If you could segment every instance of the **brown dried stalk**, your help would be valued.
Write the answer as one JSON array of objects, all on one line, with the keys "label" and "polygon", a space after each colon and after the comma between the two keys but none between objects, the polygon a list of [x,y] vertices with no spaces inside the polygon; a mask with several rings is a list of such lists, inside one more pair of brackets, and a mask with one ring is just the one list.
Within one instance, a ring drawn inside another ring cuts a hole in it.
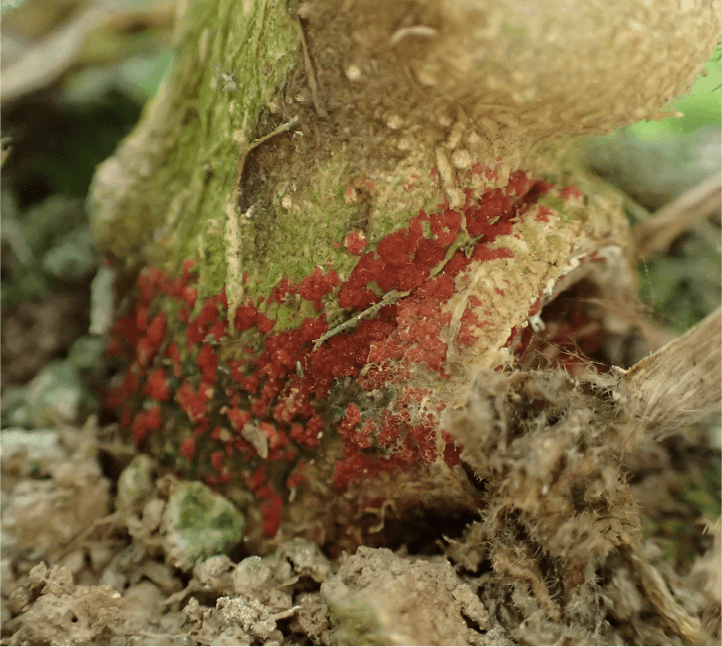
[{"label": "brown dried stalk", "polygon": [[634,233],[637,245],[637,255],[639,259],[646,258],[655,252],[667,249],[677,236],[703,218],[715,211],[719,211],[721,204],[720,175],[713,175],[660,209],[650,218],[635,228]]},{"label": "brown dried stalk", "polygon": [[721,360],[721,349],[722,343],[720,309],[718,309],[682,336],[669,343],[622,374],[621,386],[628,392],[633,404],[633,415],[657,438],[703,419],[720,406]]}]

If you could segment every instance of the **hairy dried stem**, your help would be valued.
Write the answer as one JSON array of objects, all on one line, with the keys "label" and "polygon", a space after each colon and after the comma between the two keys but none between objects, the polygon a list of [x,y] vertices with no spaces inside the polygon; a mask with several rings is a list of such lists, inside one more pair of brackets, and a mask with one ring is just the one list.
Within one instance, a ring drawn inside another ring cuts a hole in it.
[{"label": "hairy dried stem", "polygon": [[703,419],[720,406],[720,372],[721,356],[720,308],[681,337],[671,342],[623,373],[621,385],[628,392],[633,403],[635,417],[657,438]]}]

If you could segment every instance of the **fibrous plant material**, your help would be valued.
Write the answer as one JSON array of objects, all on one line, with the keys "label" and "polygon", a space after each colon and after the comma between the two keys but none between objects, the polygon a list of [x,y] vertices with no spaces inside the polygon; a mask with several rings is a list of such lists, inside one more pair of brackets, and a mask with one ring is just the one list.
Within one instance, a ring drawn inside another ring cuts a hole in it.
[{"label": "fibrous plant material", "polygon": [[[510,2],[341,3],[305,2],[294,17],[278,3],[182,4],[178,23],[176,64],[138,127],[112,158],[99,167],[89,201],[99,245],[126,278],[118,285],[121,308],[110,350],[124,365],[107,401],[138,444],[182,470],[244,501],[250,546],[283,532],[305,534],[336,549],[368,542],[384,543],[412,518],[423,526],[426,513],[463,518],[479,509],[459,454],[470,450],[439,423],[442,412],[465,404],[475,375],[547,356],[551,364],[573,369],[581,355],[602,355],[608,321],[582,298],[569,316],[550,323],[540,346],[532,339],[544,329],[542,309],[563,291],[576,287],[588,298],[633,297],[632,242],[619,195],[584,172],[566,152],[569,136],[606,131],[656,112],[666,99],[686,89],[716,43],[718,19],[711,6],[593,2],[565,12],[546,4],[534,16]],[[602,552],[635,536],[636,524],[623,515],[598,547],[596,534],[588,547]],[[626,511],[628,494],[603,467],[606,502]],[[580,475],[597,463],[577,448]],[[561,434],[573,446],[581,420]],[[563,520],[568,504],[560,503],[549,519]],[[639,75],[654,66],[656,75],[639,84]],[[577,537],[562,528],[558,543]],[[598,438],[599,453],[613,452]]]},{"label": "fibrous plant material", "polygon": [[[608,634],[609,594],[598,574],[606,567],[642,591],[637,610],[627,610],[641,632],[643,608],[661,623],[662,631],[696,645],[710,639],[716,628],[708,625],[705,633],[700,620],[677,602],[655,567],[641,555],[639,511],[621,465],[621,457],[653,438],[691,424],[720,404],[719,310],[687,334],[616,376],[581,371],[574,380],[563,370],[511,373],[485,372],[478,375],[468,402],[457,411],[446,411],[443,425],[463,448],[459,458],[469,466],[479,492],[481,519],[467,528],[463,539],[452,544],[447,553],[466,570],[477,572],[491,568],[499,580],[491,579],[482,599],[490,605],[501,600],[508,623],[520,622],[514,637],[530,644],[557,642],[565,635],[577,643],[604,643]],[[512,587],[511,601],[502,594],[503,587]],[[700,379],[710,387],[689,388]],[[621,556],[624,566],[610,567]]]},{"label": "fibrous plant material", "polygon": [[656,438],[679,431],[685,426],[706,418],[713,412],[719,410],[721,377],[720,370],[721,325],[719,309],[683,336],[671,342],[649,357],[639,362],[623,375],[622,381],[627,399],[631,399],[630,405],[635,408],[638,423]]}]

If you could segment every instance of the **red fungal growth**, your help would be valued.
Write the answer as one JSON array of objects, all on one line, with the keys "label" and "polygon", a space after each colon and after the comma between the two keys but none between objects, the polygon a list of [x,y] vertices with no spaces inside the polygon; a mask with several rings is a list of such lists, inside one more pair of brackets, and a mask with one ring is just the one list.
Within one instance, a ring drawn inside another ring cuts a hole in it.
[{"label": "red fungal growth", "polygon": [[245,410],[240,409],[234,406],[226,410],[226,416],[230,421],[232,426],[236,431],[241,432],[244,426],[251,421],[252,417],[250,412]]},{"label": "red fungal growth", "polygon": [[187,286],[184,286],[181,292],[181,296],[183,297],[187,304],[188,308],[192,309],[195,305],[195,301],[198,293],[197,289],[192,289]]},{"label": "red fungal growth", "polygon": [[338,296],[340,308],[356,308],[360,310],[365,308],[379,300],[376,294],[367,286],[383,273],[384,263],[379,259],[374,258],[374,253],[370,252],[363,255],[354,268],[347,282],[342,286]]},{"label": "red fungal growth", "polygon": [[149,307],[147,305],[138,307],[137,313],[135,319],[135,325],[139,333],[145,333],[148,327]]},{"label": "red fungal growth", "polygon": [[129,399],[132,395],[136,393],[139,387],[139,381],[138,374],[131,367],[124,375],[121,384],[116,389],[112,390],[106,403],[108,407],[115,408],[119,406]]},{"label": "red fungal growth", "polygon": [[192,460],[195,454],[196,449],[195,442],[196,442],[194,438],[190,437],[185,439],[181,444],[179,450],[181,455],[188,461]]},{"label": "red fungal growth", "polygon": [[545,222],[549,222],[549,218],[552,214],[552,210],[544,205],[539,206],[536,218],[537,221]]},{"label": "red fungal growth", "polygon": [[297,465],[293,472],[289,476],[286,481],[286,485],[287,489],[291,490],[296,487],[300,485],[308,480],[306,476],[302,473],[305,468],[305,463],[301,460]]},{"label": "red fungal growth", "polygon": [[485,261],[502,258],[513,258],[514,256],[512,251],[505,247],[492,249],[480,242],[475,248],[471,258],[475,260]]},{"label": "red fungal growth", "polygon": [[218,356],[208,344],[203,344],[196,360],[196,364],[201,371],[202,381],[209,384],[213,384],[216,380],[216,370],[218,362]]},{"label": "red fungal growth", "polygon": [[460,327],[457,336],[457,345],[469,347],[474,345],[478,340],[482,329],[488,322],[481,321],[475,313],[468,309],[462,314],[460,321]]},{"label": "red fungal growth", "polygon": [[256,320],[256,323],[258,331],[263,334],[271,331],[275,325],[275,321],[267,317],[262,313],[258,312]]},{"label": "red fungal growth", "polygon": [[512,201],[501,189],[487,189],[483,199],[475,205],[468,208],[465,213],[468,233],[472,236],[485,235],[491,242],[498,234],[510,234],[512,226],[510,222],[502,220],[502,216],[511,211]]},{"label": "red fungal growth", "polygon": [[165,371],[161,368],[151,371],[148,375],[144,392],[152,398],[159,401],[164,402],[170,399],[171,395],[171,390],[167,382]]},{"label": "red fungal growth", "polygon": [[[442,406],[428,389],[404,388],[403,383],[421,370],[445,377],[447,346],[441,335],[453,316],[443,308],[456,291],[456,278],[473,263],[513,256],[509,249],[492,244],[498,236],[511,234],[513,223],[523,218],[539,197],[552,187],[512,172],[507,187],[466,192],[466,204],[458,210],[441,203],[433,213],[422,211],[403,228],[384,236],[369,252],[365,234],[353,231],[343,239],[343,249],[360,257],[343,283],[335,269],[317,267],[297,284],[283,277],[267,295],[257,295],[237,307],[229,328],[226,291],[199,300],[194,261],[184,263],[182,277],[170,278],[154,267],[139,274],[137,311],[115,323],[111,352],[131,362],[120,385],[108,396],[108,405],[122,408],[121,422],[139,443],[164,424],[192,425],[192,436],[176,443],[176,451],[187,461],[193,460],[208,483],[217,484],[231,480],[233,464],[249,470],[248,485],[263,502],[264,530],[271,537],[279,527],[282,498],[277,489],[301,484],[299,456],[320,446],[325,432],[335,433],[329,422],[327,398],[349,377],[365,392],[398,384],[392,410],[362,412],[364,399],[348,403],[336,430],[343,440],[344,457],[334,468],[333,483],[342,488],[383,471],[441,460],[457,465],[460,449],[447,434],[439,436],[437,416]],[[345,320],[377,303],[392,290],[410,293],[329,337],[315,350],[314,343],[328,331],[323,300],[337,299]],[[265,309],[271,305],[283,312],[288,295],[298,295],[320,314],[279,331]],[[462,347],[475,343],[485,322],[477,315],[482,303],[474,297],[461,317],[455,343]],[[495,171],[476,164],[466,174],[494,178]],[[473,240],[450,255],[451,247],[465,231]],[[144,396],[163,403],[171,415],[163,416],[159,405],[146,410]],[[365,454],[364,450],[384,447],[385,456]],[[229,336],[236,346],[224,343]]]},{"label": "red fungal growth", "polygon": [[162,422],[162,414],[159,406],[157,405],[147,410],[141,410],[136,414],[131,427],[131,431],[134,442],[140,444],[147,436],[150,431],[160,429]]},{"label": "red fungal growth", "polygon": [[224,454],[222,451],[216,451],[211,454],[210,458],[211,464],[218,475],[222,474],[222,469]]},{"label": "red fungal growth", "polygon": [[384,410],[382,414],[382,424],[380,432],[377,438],[378,444],[383,447],[393,447],[397,442],[400,434],[400,430],[398,425],[401,421],[398,416],[393,416],[388,410]]},{"label": "red fungal growth", "polygon": [[367,237],[362,233],[357,231],[353,231],[348,234],[344,240],[344,248],[350,253],[356,255],[360,255],[367,244]]},{"label": "red fungal growth", "polygon": [[533,316],[537,314],[541,311],[542,305],[542,301],[540,297],[538,297],[529,309],[528,316]]},{"label": "red fungal growth", "polygon": [[420,218],[416,217],[411,219],[409,228],[399,230],[393,233],[389,234],[378,243],[376,250],[377,255],[384,261],[384,266],[388,268],[393,267],[402,267],[409,264],[411,260],[411,256],[423,236],[423,231]]},{"label": "red fungal growth", "polygon": [[319,415],[313,415],[304,426],[297,423],[291,426],[290,437],[296,442],[305,446],[310,449],[314,449],[320,445],[321,438],[320,435],[324,426],[324,421]]},{"label": "red fungal growth", "polygon": [[371,436],[376,427],[375,422],[369,418],[356,433],[354,441],[360,448],[369,448],[372,444]]},{"label": "red fungal growth", "polygon": [[444,454],[444,459],[447,464],[452,467],[459,464],[461,462],[460,455],[462,447],[456,444],[453,438],[449,432],[443,429],[441,432],[442,439],[445,443]]},{"label": "red fungal growth", "polygon": [[406,441],[412,440],[415,446],[412,450],[412,456],[408,462],[414,462],[418,458],[421,462],[429,464],[433,463],[437,459],[436,436],[436,420],[430,420],[426,423],[413,426],[408,432]]},{"label": "red fungal growth", "polygon": [[[444,268],[444,274],[441,276],[455,277],[464,269],[472,263],[472,260],[465,255],[463,251],[457,250],[447,262]],[[453,279],[452,284],[453,286]]]},{"label": "red fungal growth", "polygon": [[198,317],[190,321],[186,330],[187,338],[187,346],[189,350],[194,345],[204,341],[208,333],[208,328],[218,320],[218,309],[217,305],[220,300],[218,296],[207,299]]},{"label": "red fungal growth", "polygon": [[345,439],[345,444],[344,451],[347,455],[351,455],[356,452],[359,448],[363,449],[368,448],[372,445],[372,440],[371,435],[375,428],[375,424],[373,420],[369,419],[364,423],[360,429],[355,429],[362,420],[360,408],[355,404],[351,404],[347,407],[345,416],[340,423],[338,428],[340,433]]},{"label": "red fungal growth", "polygon": [[[113,328],[113,335],[116,340],[120,339],[127,343],[127,347],[134,350],[143,333],[138,328],[136,324],[136,316],[129,315],[124,317],[120,317],[116,322]],[[119,343],[117,344],[121,349],[125,347]],[[124,354],[122,349],[119,354]]]},{"label": "red fungal growth", "polygon": [[[486,180],[491,181],[495,181],[499,180],[497,172],[490,168],[477,162],[472,164],[470,168],[467,172],[467,176],[469,179],[476,175],[483,176]],[[501,161],[498,157],[496,161]]]},{"label": "red fungal growth", "polygon": [[121,427],[128,429],[130,426],[133,418],[133,414],[129,406],[126,403],[121,409],[121,411],[119,419]]},{"label": "red fungal growth", "polygon": [[261,512],[263,516],[262,528],[267,537],[274,538],[280,525],[283,500],[279,493],[270,485],[266,485],[256,491],[256,495],[265,500],[261,507]]},{"label": "red fungal growth", "polygon": [[176,395],[176,399],[185,413],[191,421],[198,421],[206,414],[209,397],[208,392],[209,388],[202,384],[196,393],[189,381],[185,380]]},{"label": "red fungal growth", "polygon": [[285,302],[285,296],[289,293],[290,287],[290,282],[288,278],[283,278],[272,290],[271,300],[281,304]]},{"label": "red fungal growth", "polygon": [[344,417],[339,426],[342,433],[352,431],[355,426],[361,421],[361,412],[359,407],[355,404],[350,404],[347,408]]},{"label": "red fungal growth", "polygon": [[431,230],[434,235],[438,245],[445,247],[453,243],[461,229],[462,217],[459,212],[452,210],[447,210],[442,214],[433,214],[430,218],[430,222]]},{"label": "red fungal growth", "polygon": [[256,322],[258,314],[258,309],[252,305],[241,305],[236,310],[234,318],[234,326],[237,331],[244,331],[250,329]]},{"label": "red fungal growth", "polygon": [[[377,364],[384,369],[392,360],[398,364],[396,371],[400,376],[407,376],[411,365],[421,365],[443,376],[446,374],[443,368],[446,357],[447,344],[440,337],[441,330],[450,323],[452,314],[441,312],[441,305],[453,295],[454,281],[450,276],[441,275],[427,283],[415,293],[396,304],[397,334],[371,344],[367,362]],[[380,384],[373,374],[362,377],[360,384],[364,387],[378,388]]]},{"label": "red fungal growth", "polygon": [[316,312],[324,309],[320,298],[333,291],[339,283],[339,276],[335,270],[330,271],[325,275],[322,274],[320,268],[316,267],[311,275],[302,281],[298,292],[302,298],[313,302]]},{"label": "red fungal growth", "polygon": [[432,390],[427,388],[415,388],[411,387],[406,389],[399,399],[398,402],[399,405],[408,405],[409,403],[416,402],[420,403],[428,396],[432,395]]},{"label": "red fungal growth", "polygon": [[155,289],[151,282],[147,272],[142,272],[138,275],[137,284],[140,295],[139,303],[143,303],[147,304],[150,303],[156,294]]},{"label": "red fungal growth", "polygon": [[342,490],[346,489],[350,484],[365,478],[372,478],[381,472],[387,470],[391,467],[396,466],[394,462],[389,460],[357,453],[346,459],[340,461],[335,465],[332,480],[337,487]]},{"label": "red fungal growth", "polygon": [[182,375],[181,357],[176,343],[173,341],[168,344],[168,346],[166,349],[166,356],[170,358],[173,362],[174,372],[174,376],[179,379]]},{"label": "red fungal growth", "polygon": [[153,320],[147,331],[147,341],[156,349],[160,346],[165,336],[166,330],[166,319],[164,313],[159,313]]},{"label": "red fungal growth", "polygon": [[218,341],[225,335],[227,327],[227,321],[228,320],[224,319],[211,326],[209,333]]},{"label": "red fungal growth", "polygon": [[[147,328],[147,333],[145,337],[139,341],[136,349],[137,359],[138,363],[142,366],[148,366],[155,356],[165,336],[166,328],[165,316],[161,313],[155,317],[153,321]],[[147,308],[145,311],[147,315]]]},{"label": "red fungal growth", "polygon": [[580,190],[575,187],[571,186],[566,186],[562,188],[560,193],[562,198],[565,199],[573,198],[579,200],[583,200],[584,194]]},{"label": "red fungal growth", "polygon": [[262,422],[259,426],[259,430],[264,433],[268,440],[269,456],[270,457],[274,451],[284,446],[288,443],[288,439],[285,434],[281,432],[270,422]]},{"label": "red fungal growth", "polygon": [[140,366],[148,366],[155,356],[156,350],[149,342],[146,338],[140,340],[136,348],[137,361]]},{"label": "red fungal growth", "polygon": [[510,174],[506,190],[509,195],[513,195],[517,197],[523,197],[536,185],[526,174],[521,171],[515,171]]}]

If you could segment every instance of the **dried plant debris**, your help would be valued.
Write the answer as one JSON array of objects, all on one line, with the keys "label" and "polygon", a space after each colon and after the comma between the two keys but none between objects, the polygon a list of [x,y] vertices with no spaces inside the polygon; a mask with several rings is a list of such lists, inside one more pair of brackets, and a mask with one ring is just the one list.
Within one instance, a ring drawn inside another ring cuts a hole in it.
[{"label": "dried plant debris", "polygon": [[614,548],[640,540],[641,535],[637,509],[619,467],[618,458],[627,439],[615,423],[615,407],[598,384],[575,382],[563,370],[507,374],[490,372],[478,377],[466,407],[447,416],[449,430],[465,446],[461,456],[479,489],[482,518],[468,529],[463,541],[451,545],[448,555],[473,572],[493,571],[494,575],[482,589],[481,597],[506,626],[512,626],[514,639],[529,644],[556,644],[570,641],[582,644],[606,644],[608,628],[600,603],[596,571]]},{"label": "dried plant debris", "polygon": [[[641,547],[641,511],[634,499],[621,459],[631,450],[701,417],[715,403],[709,388],[697,389],[695,404],[681,409],[659,395],[667,387],[686,396],[683,383],[699,379],[707,361],[692,362],[685,370],[670,371],[686,347],[687,356],[695,355],[702,344],[697,337],[704,324],[719,324],[719,315],[704,322],[695,333],[677,340],[627,372],[615,375],[579,374],[575,380],[561,370],[510,373],[488,372],[478,376],[465,407],[446,415],[446,426],[464,448],[460,456],[479,491],[481,518],[467,529],[463,540],[451,544],[446,555],[484,582],[478,593],[490,612],[508,628],[515,640],[527,644],[605,644],[616,641],[666,644],[703,643],[719,634],[718,603],[708,594],[686,604],[668,583],[681,580],[670,568],[665,578]],[[699,576],[692,590],[699,591],[710,577]],[[643,371],[648,375],[643,388],[637,388],[637,375]],[[704,564],[714,564],[713,552]]]}]

